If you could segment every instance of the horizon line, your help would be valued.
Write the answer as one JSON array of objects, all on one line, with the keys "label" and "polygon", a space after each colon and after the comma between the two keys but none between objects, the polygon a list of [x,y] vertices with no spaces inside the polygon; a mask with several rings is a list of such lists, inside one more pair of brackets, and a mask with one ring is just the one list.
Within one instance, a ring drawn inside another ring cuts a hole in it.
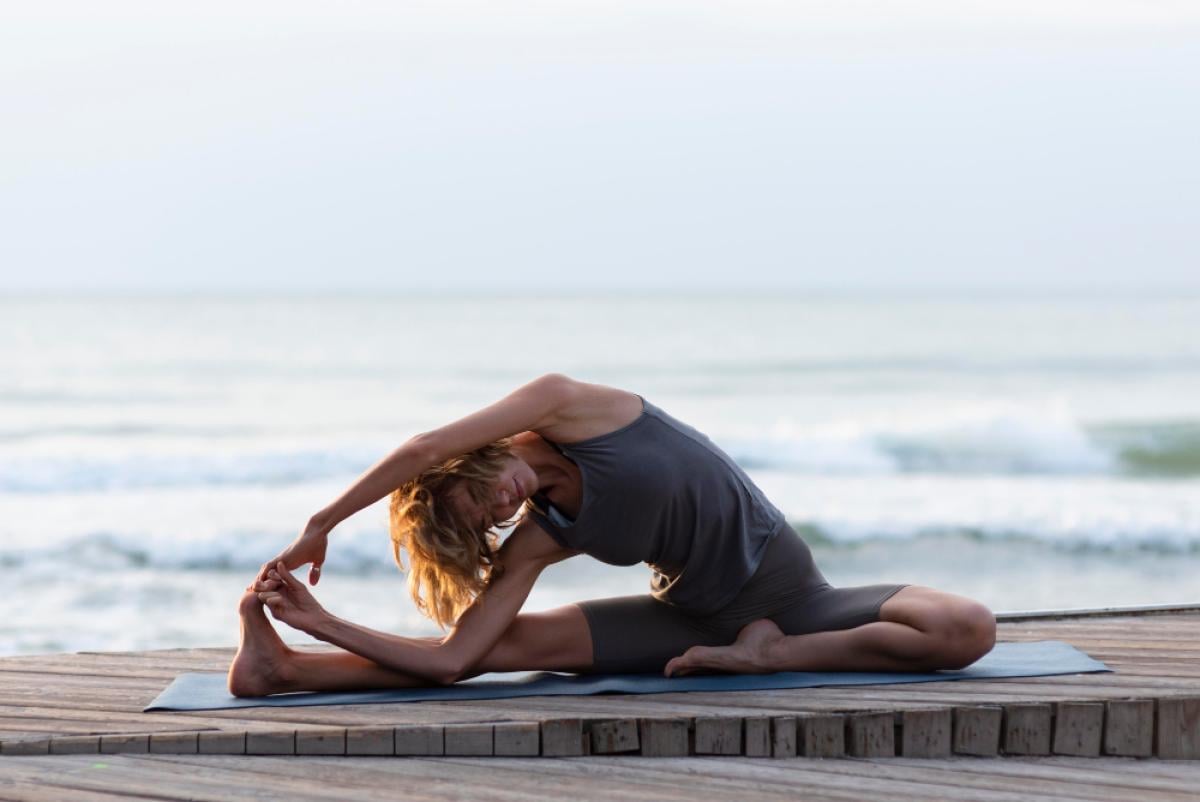
[{"label": "horizon line", "polygon": [[814,285],[771,285],[744,287],[725,285],[708,285],[696,287],[648,286],[563,287],[531,289],[472,287],[286,287],[255,286],[245,287],[34,287],[0,288],[0,301],[36,298],[129,298],[244,298],[267,297],[309,299],[325,297],[346,299],[418,297],[505,298],[609,298],[637,296],[660,297],[726,297],[733,296],[838,297],[1104,297],[1123,295],[1134,297],[1200,296],[1200,284],[1167,284],[1141,286],[1112,283],[1108,284],[1009,285],[897,285],[855,286]]}]

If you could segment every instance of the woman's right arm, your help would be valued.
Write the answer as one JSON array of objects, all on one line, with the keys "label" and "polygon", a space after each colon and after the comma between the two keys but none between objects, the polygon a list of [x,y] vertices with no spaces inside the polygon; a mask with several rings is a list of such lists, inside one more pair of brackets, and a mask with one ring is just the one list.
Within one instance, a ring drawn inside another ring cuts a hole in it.
[{"label": "woman's right arm", "polygon": [[380,499],[431,466],[522,431],[542,429],[558,423],[577,393],[579,383],[561,374],[550,373],[539,377],[485,408],[439,428],[415,436],[367,470],[332,502],[312,517],[298,538],[276,557],[263,565],[259,578],[265,580],[268,571],[280,560],[291,570],[307,563],[313,564],[309,574],[309,584],[316,584],[324,558],[328,533],[342,521]]}]

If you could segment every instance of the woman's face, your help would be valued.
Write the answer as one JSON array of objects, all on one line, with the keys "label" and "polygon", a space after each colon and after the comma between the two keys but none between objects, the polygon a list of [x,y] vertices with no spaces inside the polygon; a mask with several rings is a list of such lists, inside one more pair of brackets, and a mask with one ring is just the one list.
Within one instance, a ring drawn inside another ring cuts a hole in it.
[{"label": "woman's face", "polygon": [[489,501],[486,506],[475,502],[461,485],[452,490],[452,496],[461,509],[476,526],[476,531],[481,531],[495,524],[513,518],[530,495],[538,489],[537,478],[532,468],[521,459],[512,456],[489,486]]}]

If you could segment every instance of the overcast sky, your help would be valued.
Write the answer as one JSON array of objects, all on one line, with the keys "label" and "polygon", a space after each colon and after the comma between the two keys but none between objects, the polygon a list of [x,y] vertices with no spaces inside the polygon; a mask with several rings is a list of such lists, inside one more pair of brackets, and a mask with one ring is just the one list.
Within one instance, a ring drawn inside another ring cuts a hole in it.
[{"label": "overcast sky", "polygon": [[460,289],[540,291],[586,288],[943,287],[1200,286],[1200,2],[1094,0],[803,1],[403,2],[110,2],[42,0],[0,7],[0,289]]}]

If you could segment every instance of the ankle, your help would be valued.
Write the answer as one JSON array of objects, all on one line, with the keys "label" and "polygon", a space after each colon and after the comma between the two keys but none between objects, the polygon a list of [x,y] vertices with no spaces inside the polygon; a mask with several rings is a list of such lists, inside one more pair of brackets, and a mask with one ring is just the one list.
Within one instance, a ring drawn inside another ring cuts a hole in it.
[{"label": "ankle", "polygon": [[757,642],[753,658],[755,665],[765,672],[773,672],[785,670],[786,661],[781,649],[784,644],[784,637],[776,637]]},{"label": "ankle", "polygon": [[293,658],[294,651],[285,648],[276,659],[271,660],[269,666],[264,666],[266,675],[277,690],[274,692],[280,692],[290,690],[298,675]]},{"label": "ankle", "polygon": [[229,690],[236,697],[259,697],[292,690],[298,673],[294,668],[290,650],[286,650],[266,658],[240,651],[231,666],[228,681]]}]

